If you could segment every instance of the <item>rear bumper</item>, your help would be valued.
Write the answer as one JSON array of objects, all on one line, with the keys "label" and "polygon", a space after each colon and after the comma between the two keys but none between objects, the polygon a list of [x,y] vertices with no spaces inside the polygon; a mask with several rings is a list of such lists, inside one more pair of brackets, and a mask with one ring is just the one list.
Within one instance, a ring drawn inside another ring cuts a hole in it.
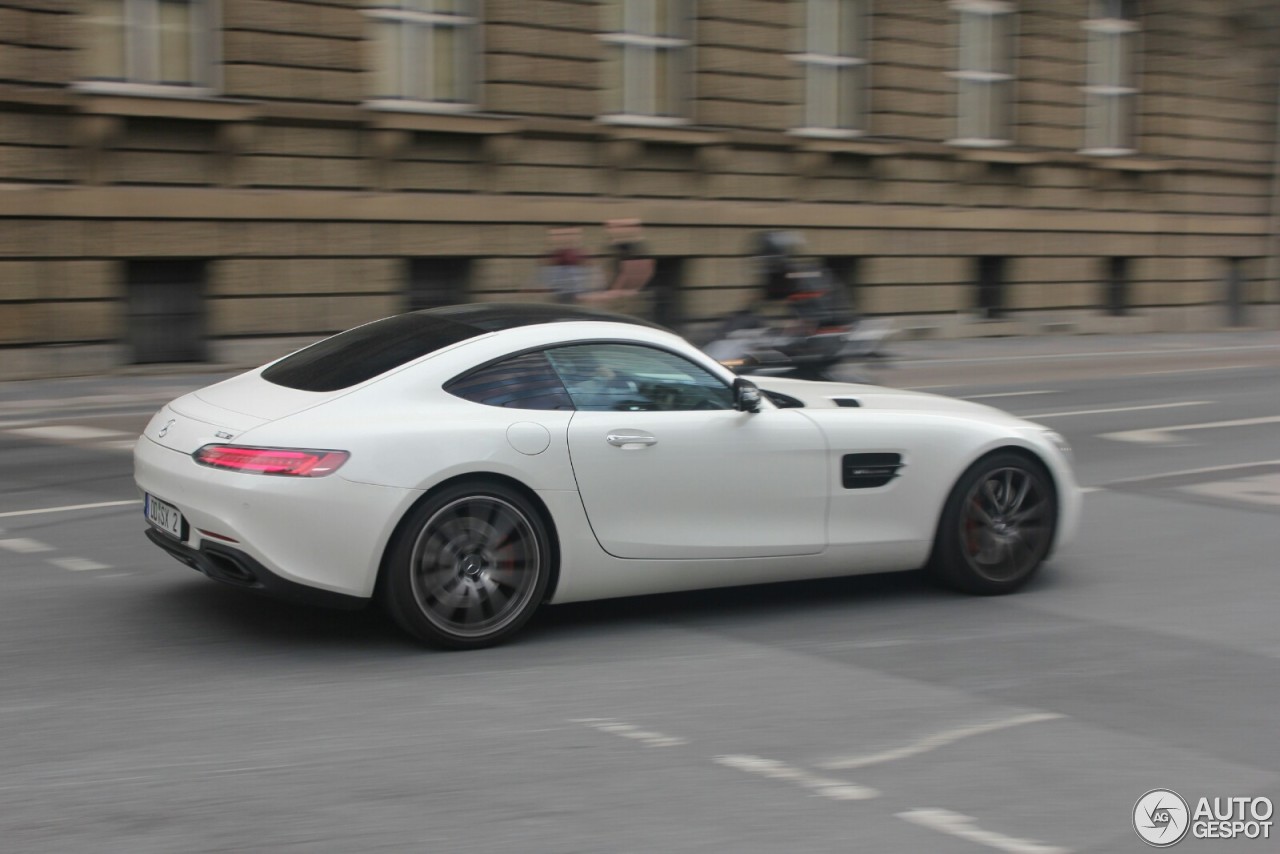
[{"label": "rear bumper", "polygon": [[347,481],[338,474],[321,478],[270,477],[217,470],[196,464],[189,454],[166,448],[145,437],[135,446],[135,480],[139,489],[175,506],[189,524],[190,532],[179,545],[198,552],[228,547],[265,567],[273,575],[294,585],[364,599],[372,596],[386,544],[396,523],[420,493],[407,489],[384,487]]},{"label": "rear bumper", "polygon": [[213,579],[248,591],[309,605],[346,610],[356,610],[366,606],[369,599],[311,587],[282,578],[242,551],[205,540],[197,550],[151,528],[144,531],[150,541],[182,563]]}]

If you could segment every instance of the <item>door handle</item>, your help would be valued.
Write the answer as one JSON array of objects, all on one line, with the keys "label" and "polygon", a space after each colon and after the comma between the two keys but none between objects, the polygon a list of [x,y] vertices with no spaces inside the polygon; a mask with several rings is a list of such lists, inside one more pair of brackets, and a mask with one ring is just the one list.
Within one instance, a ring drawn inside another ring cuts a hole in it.
[{"label": "door handle", "polygon": [[658,440],[651,435],[611,433],[606,435],[606,441],[611,445],[622,448],[637,446],[651,446],[656,444]]}]

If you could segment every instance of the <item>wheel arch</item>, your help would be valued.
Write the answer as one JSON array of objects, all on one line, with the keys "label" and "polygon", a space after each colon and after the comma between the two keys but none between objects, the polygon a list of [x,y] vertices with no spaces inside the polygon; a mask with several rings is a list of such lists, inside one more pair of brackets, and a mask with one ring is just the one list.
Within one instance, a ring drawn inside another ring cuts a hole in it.
[{"label": "wheel arch", "polygon": [[388,558],[407,521],[417,509],[442,491],[462,483],[489,484],[499,485],[512,489],[528,500],[546,527],[550,553],[548,562],[550,573],[546,590],[541,601],[545,603],[552,600],[560,578],[560,553],[559,537],[554,518],[546,505],[533,489],[514,477],[489,471],[476,471],[457,474],[436,484],[427,490],[406,508],[384,544],[379,563],[373,596],[376,601],[382,596],[386,575]]}]

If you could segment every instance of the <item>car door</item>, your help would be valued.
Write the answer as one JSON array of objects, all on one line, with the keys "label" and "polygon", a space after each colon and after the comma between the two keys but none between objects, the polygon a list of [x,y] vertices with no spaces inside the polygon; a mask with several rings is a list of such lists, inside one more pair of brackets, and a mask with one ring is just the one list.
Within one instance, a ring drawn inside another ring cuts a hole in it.
[{"label": "car door", "polygon": [[828,490],[825,443],[818,427],[798,413],[767,406],[756,414],[734,410],[732,389],[720,378],[678,353],[642,344],[603,342],[556,347],[546,351],[575,405],[568,436],[571,463],[590,525],[603,549],[616,557],[660,559],[736,558],[815,554],[825,549]]}]

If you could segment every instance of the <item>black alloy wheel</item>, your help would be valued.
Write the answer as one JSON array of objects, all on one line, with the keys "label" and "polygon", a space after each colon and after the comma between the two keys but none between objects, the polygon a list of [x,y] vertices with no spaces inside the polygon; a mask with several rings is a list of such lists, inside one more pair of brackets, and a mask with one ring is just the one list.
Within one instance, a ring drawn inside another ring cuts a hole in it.
[{"label": "black alloy wheel", "polygon": [[1020,453],[998,452],[980,460],[963,473],[948,499],[936,537],[930,568],[941,581],[966,592],[989,595],[1013,592],[1025,584],[1034,574],[1050,550],[1056,530],[1058,510],[1056,491],[1044,465]]},{"label": "black alloy wheel", "polygon": [[431,645],[458,649],[483,647],[502,642],[521,629],[543,600],[551,572],[551,552],[546,528],[536,508],[517,491],[501,485],[480,482],[449,487],[414,509],[401,527],[388,554],[383,588],[384,604],[401,627]]}]

